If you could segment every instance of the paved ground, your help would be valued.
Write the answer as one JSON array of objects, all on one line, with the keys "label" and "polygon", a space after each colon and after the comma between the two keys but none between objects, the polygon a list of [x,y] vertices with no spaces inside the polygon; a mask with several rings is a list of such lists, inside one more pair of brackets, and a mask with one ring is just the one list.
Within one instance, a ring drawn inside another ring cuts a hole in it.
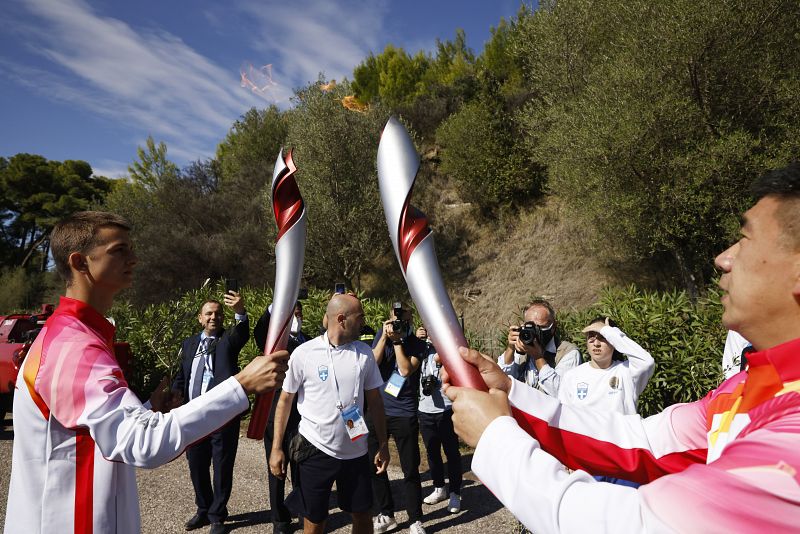
[{"label": "paved ground", "polygon": [[[138,474],[142,519],[142,532],[147,533],[183,533],[183,524],[194,512],[193,493],[185,459],[181,456],[170,464],[154,470],[140,470]],[[229,505],[229,531],[239,534],[270,532],[265,461],[263,443],[241,437],[236,461],[234,489]],[[513,517],[479,481],[468,470],[471,457],[465,459],[465,483],[462,491],[463,501],[462,511],[458,514],[449,514],[446,509],[446,502],[433,506],[424,505],[426,532],[490,533],[494,534],[514,532],[517,523]],[[0,532],[4,526],[11,459],[11,453],[14,436],[9,414],[0,428]],[[349,516],[337,509],[333,498],[327,531],[334,532],[350,532]],[[389,470],[396,506],[402,507],[401,473],[398,465],[392,465]],[[396,532],[408,531],[407,517],[404,511],[395,514],[400,527]],[[426,471],[423,475],[423,496],[431,491],[430,479]],[[195,531],[205,534],[208,528]]]}]

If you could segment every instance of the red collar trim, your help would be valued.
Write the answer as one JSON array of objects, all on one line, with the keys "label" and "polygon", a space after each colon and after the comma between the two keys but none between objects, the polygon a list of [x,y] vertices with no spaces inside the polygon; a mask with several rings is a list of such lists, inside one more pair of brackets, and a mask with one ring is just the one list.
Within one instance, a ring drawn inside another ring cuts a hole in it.
[{"label": "red collar trim", "polygon": [[784,343],[763,351],[754,352],[747,355],[748,364],[752,367],[756,367],[766,365],[771,365],[776,371],[783,382],[794,381],[800,379],[800,338]]},{"label": "red collar trim", "polygon": [[90,305],[82,301],[62,296],[58,306],[54,312],[53,317],[60,315],[68,315],[76,318],[97,332],[111,345],[113,341],[115,333],[115,327],[104,317]]}]

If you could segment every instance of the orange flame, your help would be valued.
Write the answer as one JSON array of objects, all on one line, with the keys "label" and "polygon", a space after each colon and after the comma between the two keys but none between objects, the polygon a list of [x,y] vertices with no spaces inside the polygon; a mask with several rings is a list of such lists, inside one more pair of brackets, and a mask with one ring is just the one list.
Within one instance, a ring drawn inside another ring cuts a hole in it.
[{"label": "orange flame", "polygon": [[341,102],[344,107],[349,110],[363,113],[369,109],[369,106],[358,101],[354,95],[349,95],[342,98]]},{"label": "orange flame", "polygon": [[320,85],[320,89],[324,92],[328,92],[332,90],[336,87],[337,84],[335,78],[328,83]]}]

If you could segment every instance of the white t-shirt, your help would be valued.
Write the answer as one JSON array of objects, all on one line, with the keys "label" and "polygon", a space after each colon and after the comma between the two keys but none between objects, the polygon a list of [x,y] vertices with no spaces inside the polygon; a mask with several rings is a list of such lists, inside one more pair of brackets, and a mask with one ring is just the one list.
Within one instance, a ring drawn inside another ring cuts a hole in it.
[{"label": "white t-shirt", "polygon": [[650,354],[616,327],[604,326],[600,332],[607,341],[620,352],[629,356],[627,361],[613,361],[610,367],[603,369],[594,368],[589,361],[569,371],[563,376],[558,398],[562,403],[575,406],[589,406],[604,411],[611,411],[627,414],[637,414],[637,401],[655,370],[654,360]]},{"label": "white t-shirt", "polygon": [[[330,357],[327,348],[327,337],[320,336],[299,346],[292,354],[289,361],[289,369],[282,387],[284,391],[298,394],[298,410],[301,416],[298,430],[306,439],[320,450],[337,459],[352,459],[365,455],[367,451],[367,437],[363,436],[351,442],[337,406],[338,400],[346,407],[353,405],[354,393],[358,393],[355,400],[363,417],[364,391],[379,388],[384,383],[369,346],[359,340],[336,347],[330,346]],[[331,359],[333,364],[335,373],[331,369]]]},{"label": "white t-shirt", "polygon": [[[523,356],[524,362],[520,364],[515,361],[510,364],[505,363],[504,353],[498,357],[497,362],[505,374],[519,380],[523,381],[528,385],[538,389],[553,397],[557,397],[563,376],[569,371],[579,366],[582,360],[578,349],[567,351],[556,364],[554,369],[546,362],[542,368],[538,369],[533,359]],[[551,339],[544,351],[556,355],[558,350],[555,344],[555,340]],[[566,343],[561,341],[559,348]],[[520,366],[524,368],[521,373]]]}]

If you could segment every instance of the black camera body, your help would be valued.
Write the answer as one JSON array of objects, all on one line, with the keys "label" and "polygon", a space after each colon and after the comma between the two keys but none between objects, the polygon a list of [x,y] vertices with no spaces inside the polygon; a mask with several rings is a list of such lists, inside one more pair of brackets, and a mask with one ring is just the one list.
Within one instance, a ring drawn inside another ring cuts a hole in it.
[{"label": "black camera body", "polygon": [[426,396],[430,396],[435,390],[439,386],[439,381],[435,375],[431,374],[422,377],[421,381],[422,393]]},{"label": "black camera body", "polygon": [[540,345],[542,344],[542,331],[540,327],[533,322],[529,321],[519,327],[519,340],[524,344],[530,346],[534,346],[534,340],[539,341]]},{"label": "black camera body", "polygon": [[409,322],[400,318],[403,316],[404,311],[400,302],[395,302],[393,306],[393,312],[396,319],[392,321],[391,325],[393,332],[404,332],[408,330],[409,326]]}]

